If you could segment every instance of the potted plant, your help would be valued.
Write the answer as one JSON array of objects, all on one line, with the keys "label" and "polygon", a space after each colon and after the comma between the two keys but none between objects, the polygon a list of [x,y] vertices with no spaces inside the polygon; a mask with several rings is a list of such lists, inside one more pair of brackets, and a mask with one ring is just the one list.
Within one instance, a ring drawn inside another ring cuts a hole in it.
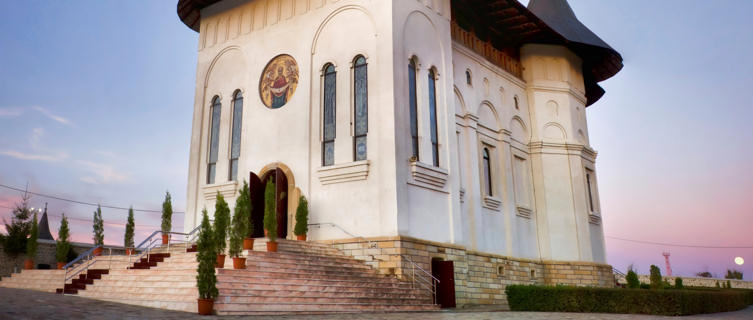
[{"label": "potted plant", "polygon": [[69,233],[68,221],[65,215],[66,214],[62,214],[61,222],[58,234],[58,239],[56,242],[56,255],[57,269],[62,269],[65,265],[68,260],[68,257],[70,249],[69,237]]},{"label": "potted plant", "polygon": [[38,241],[38,229],[37,214],[38,213],[34,212],[30,231],[30,235],[27,241],[26,251],[27,257],[24,264],[24,269],[34,269],[34,258],[35,258],[38,246],[37,239]]},{"label": "potted plant", "polygon": [[244,238],[247,234],[248,224],[248,220],[246,199],[240,194],[236,201],[236,205],[234,209],[234,214],[232,220],[232,226],[230,234],[229,249],[229,253],[233,258],[233,269],[245,269],[245,264],[246,258],[240,256],[242,250],[242,246]]},{"label": "potted plant", "polygon": [[271,181],[266,184],[265,193],[265,202],[264,223],[265,233],[268,239],[266,246],[268,252],[277,252],[277,244],[276,240],[277,236],[277,226],[275,202],[275,183]]},{"label": "potted plant", "polygon": [[252,236],[254,231],[253,222],[251,216],[251,211],[253,207],[251,200],[249,188],[248,183],[244,180],[243,186],[239,192],[239,196],[236,200],[236,209],[237,211],[240,205],[246,220],[246,232],[243,236],[243,250],[253,250],[254,239]]},{"label": "potted plant", "polygon": [[169,233],[171,230],[172,213],[171,196],[169,192],[166,192],[165,200],[163,200],[161,229],[162,233],[162,244],[165,245],[169,243]]},{"label": "potted plant", "polygon": [[224,268],[225,255],[224,253],[227,246],[226,240],[228,235],[228,226],[230,222],[230,211],[227,203],[222,195],[218,192],[215,206],[214,223],[214,234],[217,251],[217,268]]},{"label": "potted plant", "polygon": [[134,243],[134,233],[135,225],[132,206],[129,210],[127,221],[125,228],[124,240],[124,244],[126,255],[131,255],[135,252]]},{"label": "potted plant", "polygon": [[210,225],[206,209],[202,210],[203,215],[200,230],[199,238],[197,242],[197,262],[199,263],[197,269],[197,286],[199,294],[198,303],[198,313],[201,315],[212,315],[214,299],[218,296],[218,290],[216,286],[217,280],[215,272],[215,267],[217,252],[212,226]]},{"label": "potted plant", "polygon": [[101,208],[98,204],[98,208],[94,211],[93,224],[93,233],[94,233],[93,237],[94,245],[97,248],[93,251],[93,255],[98,256],[100,255],[103,249],[102,247],[104,238],[103,231],[104,233],[102,214]]},{"label": "potted plant", "polygon": [[301,195],[299,198],[298,206],[296,212],[296,223],[294,229],[294,233],[298,241],[306,241],[308,228],[308,204],[305,196]]}]

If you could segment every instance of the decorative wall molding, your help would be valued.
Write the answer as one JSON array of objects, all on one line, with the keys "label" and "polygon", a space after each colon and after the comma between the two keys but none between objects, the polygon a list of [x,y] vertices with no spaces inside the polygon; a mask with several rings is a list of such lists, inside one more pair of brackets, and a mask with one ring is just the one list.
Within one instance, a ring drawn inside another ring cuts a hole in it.
[{"label": "decorative wall molding", "polygon": [[366,180],[368,176],[370,162],[368,160],[367,160],[353,162],[323,167],[317,169],[317,174],[320,182],[324,185],[347,182],[351,181]]},{"label": "decorative wall molding", "polygon": [[412,161],[410,165],[411,175],[413,179],[413,184],[423,187],[438,191],[445,192],[445,187],[448,177],[448,173],[446,169],[435,167],[416,161]]},{"label": "decorative wall molding", "polygon": [[602,220],[600,215],[598,214],[590,213],[589,216],[589,223],[596,225],[600,225],[601,221]]},{"label": "decorative wall molding", "polygon": [[216,200],[216,195],[218,190],[222,196],[226,198],[234,197],[237,193],[238,187],[238,181],[230,181],[228,182],[210,185],[206,185],[202,187],[202,191],[204,195],[205,200],[213,201]]},{"label": "decorative wall molding", "polygon": [[464,203],[465,201],[465,196],[466,192],[465,188],[462,188],[462,186],[459,190],[459,199],[461,203]]},{"label": "decorative wall molding", "polygon": [[501,209],[502,203],[501,199],[491,196],[485,195],[483,201],[483,207],[494,211],[500,211]]},{"label": "decorative wall molding", "polygon": [[521,217],[528,218],[530,219],[533,212],[532,209],[529,208],[525,206],[520,206],[520,205],[516,207],[516,209],[517,215]]}]

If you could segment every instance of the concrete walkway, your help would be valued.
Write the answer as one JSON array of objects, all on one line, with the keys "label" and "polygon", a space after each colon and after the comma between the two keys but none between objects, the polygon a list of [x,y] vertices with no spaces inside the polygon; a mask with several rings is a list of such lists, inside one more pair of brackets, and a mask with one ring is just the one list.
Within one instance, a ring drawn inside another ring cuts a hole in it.
[{"label": "concrete walkway", "polygon": [[561,313],[491,311],[495,309],[460,310],[413,313],[386,313],[290,316],[203,317],[196,314],[156,309],[92,300],[75,296],[66,296],[27,290],[0,288],[0,319],[174,319],[178,320],[227,318],[232,319],[310,319],[323,320],[327,319],[344,320],[356,319],[373,320],[448,320],[453,319],[472,320],[520,319],[529,320],[562,319],[583,319],[587,320],[606,319],[635,319],[642,320],[665,319],[719,319],[732,320],[753,319],[753,306],[741,311],[684,317],[670,317],[635,315]]}]

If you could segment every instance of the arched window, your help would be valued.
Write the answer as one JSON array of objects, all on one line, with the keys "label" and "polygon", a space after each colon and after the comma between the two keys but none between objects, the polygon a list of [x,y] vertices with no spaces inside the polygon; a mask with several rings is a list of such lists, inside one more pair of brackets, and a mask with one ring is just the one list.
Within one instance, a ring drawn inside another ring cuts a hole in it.
[{"label": "arched window", "polygon": [[367,65],[365,57],[359,55],[354,60],[354,136],[353,144],[354,152],[354,161],[367,160],[367,142],[368,120],[368,104]]},{"label": "arched window", "polygon": [[240,155],[241,141],[242,116],[243,112],[243,98],[241,90],[236,90],[233,96],[232,130],[231,139],[230,161],[229,166],[229,181],[237,181],[238,161]]},{"label": "arched window", "polygon": [[409,99],[410,125],[412,148],[412,155],[417,161],[419,158],[418,131],[417,99],[417,87],[416,80],[417,66],[415,57],[410,60],[408,73],[409,75]]},{"label": "arched window", "polygon": [[429,70],[428,79],[429,108],[430,124],[430,131],[432,147],[432,157],[434,167],[439,167],[438,137],[437,119],[436,104],[436,91],[435,93],[436,81],[435,71],[433,68]]},{"label": "arched window", "polygon": [[491,162],[489,150],[488,148],[483,148],[483,170],[485,187],[485,191],[488,196],[493,196],[492,190],[491,169]]},{"label": "arched window", "polygon": [[324,74],[323,103],[323,130],[322,153],[322,162],[323,166],[334,165],[334,144],[336,133],[335,111],[336,85],[336,74],[334,65],[330,64],[326,64],[323,69]]},{"label": "arched window", "polygon": [[465,72],[467,85],[472,86],[472,78],[471,73],[469,69],[468,68]]},{"label": "arched window", "polygon": [[221,111],[221,104],[219,96],[215,96],[212,100],[212,104],[210,114],[210,131],[209,150],[207,172],[207,184],[215,184],[216,164],[218,156],[219,140],[219,134]]}]

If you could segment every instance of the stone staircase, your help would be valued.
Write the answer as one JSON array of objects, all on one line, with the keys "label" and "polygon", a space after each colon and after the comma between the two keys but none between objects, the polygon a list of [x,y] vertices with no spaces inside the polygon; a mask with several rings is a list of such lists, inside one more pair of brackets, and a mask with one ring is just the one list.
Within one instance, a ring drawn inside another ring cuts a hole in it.
[{"label": "stone staircase", "polygon": [[423,311],[439,309],[433,304],[431,295],[427,291],[412,288],[411,284],[400,281],[393,276],[382,275],[361,261],[345,255],[338,250],[323,244],[284,240],[278,240],[278,253],[266,253],[266,241],[257,238],[254,250],[247,252],[246,269],[218,269],[218,283],[219,295],[215,302],[215,311],[220,315],[253,315],[309,313],[349,313],[383,311]]},{"label": "stone staircase", "polygon": [[[341,313],[438,310],[430,294],[392,276],[382,275],[368,265],[324,244],[284,240],[278,240],[278,253],[266,253],[266,240],[257,238],[254,250],[243,252],[247,260],[245,269],[232,269],[232,259],[227,257],[224,269],[217,269],[219,295],[215,302],[214,311],[220,315],[270,315],[308,313]],[[125,256],[98,256],[88,271],[67,284],[60,292],[73,293],[86,298],[195,313],[197,309],[196,269],[198,265],[194,248],[185,244],[153,249],[148,259],[136,261]],[[25,270],[0,282],[3,286],[54,292],[63,281],[64,270]]]}]

